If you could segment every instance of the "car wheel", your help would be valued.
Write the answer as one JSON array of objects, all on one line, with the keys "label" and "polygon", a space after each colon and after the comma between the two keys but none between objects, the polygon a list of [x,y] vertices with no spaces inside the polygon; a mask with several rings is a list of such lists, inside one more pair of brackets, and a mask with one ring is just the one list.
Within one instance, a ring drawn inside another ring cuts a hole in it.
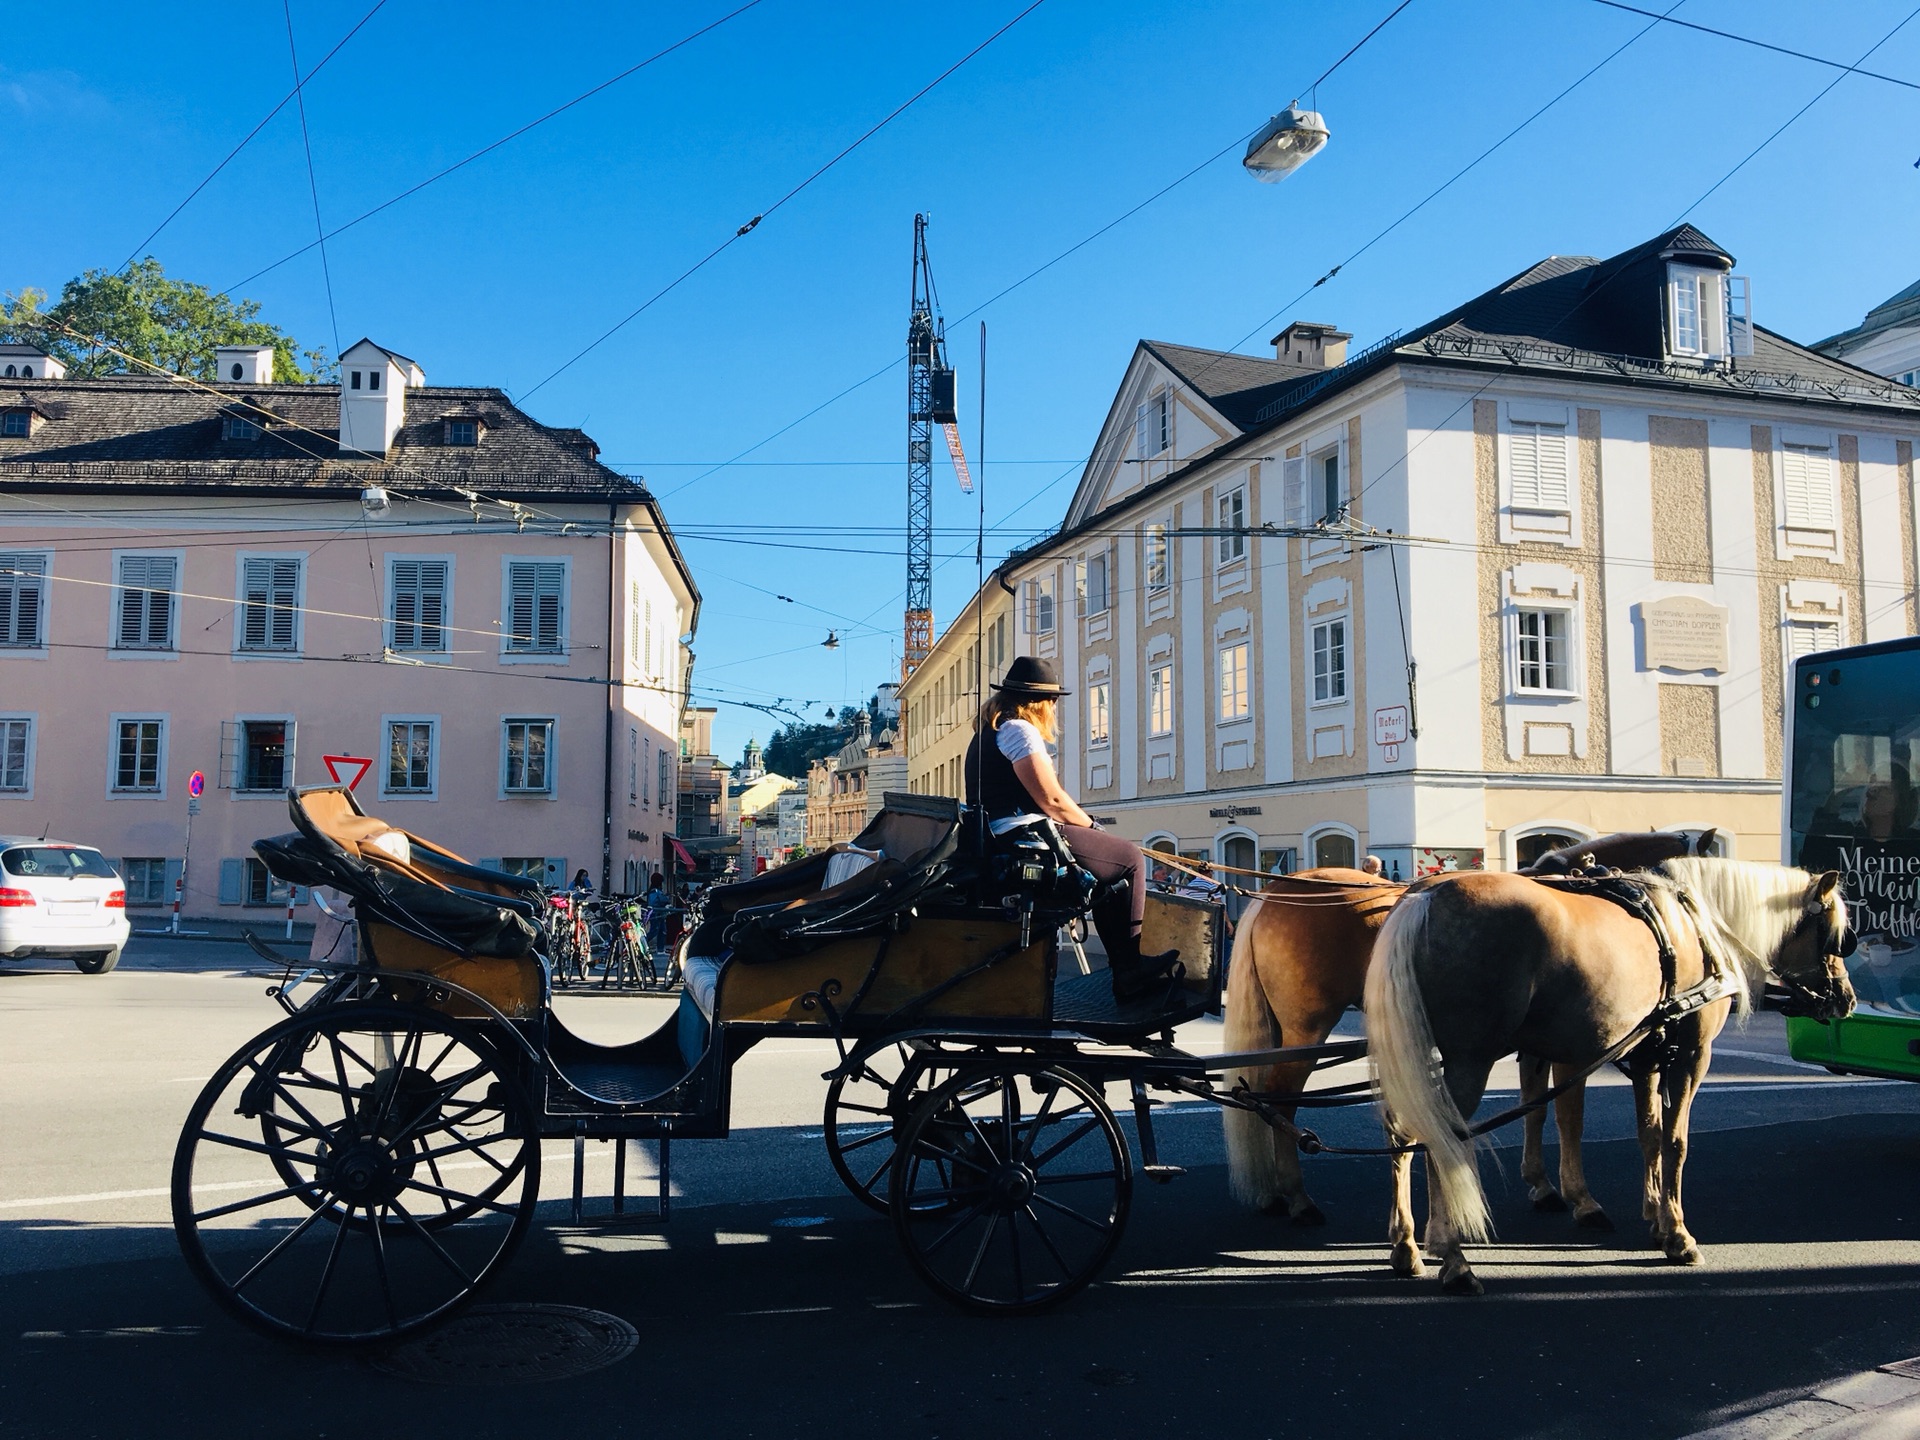
[{"label": "car wheel", "polygon": [[119,961],[122,952],[118,948],[93,955],[76,957],[74,963],[81,972],[87,974],[101,974],[113,970]]}]

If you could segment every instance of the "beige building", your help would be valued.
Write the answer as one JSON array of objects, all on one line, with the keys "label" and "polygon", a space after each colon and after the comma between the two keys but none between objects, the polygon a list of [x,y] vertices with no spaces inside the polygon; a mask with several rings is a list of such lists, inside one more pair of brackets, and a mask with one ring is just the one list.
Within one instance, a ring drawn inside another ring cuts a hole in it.
[{"label": "beige building", "polygon": [[977,595],[940,636],[929,655],[899,689],[899,703],[911,792],[963,796],[962,768],[974,718],[983,702],[980,660],[985,655],[987,685],[998,683],[1013,653],[1014,591],[1002,581],[1004,572],[998,571],[986,581],[984,615]]},{"label": "beige building", "polygon": [[857,713],[855,734],[836,755],[812,763],[807,779],[805,844],[813,852],[854,838],[882,808],[885,793],[907,789],[907,761],[896,730],[890,727],[873,736],[866,711]]},{"label": "beige building", "polygon": [[[1730,854],[1777,857],[1783,666],[1793,654],[1915,630],[1914,436],[1920,435],[1920,393],[1756,327],[1730,255],[1686,225],[1610,260],[1552,257],[1428,324],[1346,357],[1346,336],[1324,325],[1290,326],[1271,360],[1143,341],[1136,350],[1062,526],[1001,569],[1018,591],[1011,651],[1053,658],[1075,695],[1063,705],[1060,771],[1084,805],[1139,842],[1265,869],[1349,862],[1371,851],[1404,876],[1457,866],[1513,867],[1556,840],[1636,827],[1717,827]],[[932,708],[926,753],[946,737]]]}]

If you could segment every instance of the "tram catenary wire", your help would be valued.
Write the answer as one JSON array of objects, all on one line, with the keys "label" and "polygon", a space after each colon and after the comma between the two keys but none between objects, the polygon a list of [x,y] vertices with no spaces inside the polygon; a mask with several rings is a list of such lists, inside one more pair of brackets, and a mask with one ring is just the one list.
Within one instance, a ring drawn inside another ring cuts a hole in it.
[{"label": "tram catenary wire", "polygon": [[336,357],[342,352],[335,299],[325,241],[325,228],[323,223],[304,97],[305,82],[300,69],[291,10],[291,0],[283,0],[283,10],[295,87],[295,99],[300,128],[319,251]]}]

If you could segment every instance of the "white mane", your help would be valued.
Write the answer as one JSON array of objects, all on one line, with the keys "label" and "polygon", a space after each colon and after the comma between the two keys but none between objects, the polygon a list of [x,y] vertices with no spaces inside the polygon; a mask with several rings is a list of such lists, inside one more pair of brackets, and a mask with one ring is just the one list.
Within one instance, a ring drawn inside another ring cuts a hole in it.
[{"label": "white mane", "polygon": [[[1710,857],[1680,857],[1663,862],[1649,878],[1664,878],[1693,898],[1707,946],[1738,965],[1747,983],[1738,1007],[1744,1012],[1762,988],[1780,948],[1799,923],[1814,877],[1802,869]],[[1843,899],[1834,896],[1836,922],[1842,927],[1847,923]]]}]

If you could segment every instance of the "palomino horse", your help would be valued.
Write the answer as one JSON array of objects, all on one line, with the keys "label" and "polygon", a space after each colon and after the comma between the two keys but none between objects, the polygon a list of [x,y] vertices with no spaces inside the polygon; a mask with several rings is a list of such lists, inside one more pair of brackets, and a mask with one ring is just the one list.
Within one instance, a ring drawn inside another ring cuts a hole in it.
[{"label": "palomino horse", "polygon": [[[1425,1248],[1442,1262],[1442,1287],[1450,1293],[1481,1293],[1461,1245],[1488,1237],[1490,1221],[1466,1122],[1479,1104],[1494,1060],[1516,1050],[1578,1071],[1629,1040],[1672,992],[1680,995],[1719,972],[1729,976],[1732,991],[1665,1023],[1663,1037],[1629,1056],[1645,1172],[1643,1209],[1656,1242],[1675,1263],[1699,1264],[1701,1254],[1685,1223],[1680,1191],[1690,1104],[1708,1068],[1712,1041],[1737,1003],[1743,1011],[1770,973],[1788,981],[1821,1019],[1844,1016],[1854,1004],[1843,961],[1851,942],[1838,875],[1719,859],[1681,858],[1637,878],[1672,942],[1672,975],[1666,978],[1653,928],[1625,908],[1602,897],[1506,874],[1463,874],[1408,895],[1383,925],[1365,986],[1370,1055],[1390,1131],[1426,1146],[1429,1201]],[[1409,1199],[1410,1155],[1394,1156],[1393,1268],[1404,1275],[1422,1272]]]},{"label": "palomino horse", "polygon": [[[1370,956],[1381,925],[1407,887],[1356,870],[1328,867],[1270,880],[1242,915],[1236,930],[1229,972],[1224,1045],[1231,1052],[1320,1044],[1348,1007],[1360,1004]],[[1306,1192],[1296,1144],[1249,1112],[1225,1107],[1223,1116],[1232,1190],[1237,1198],[1269,1213],[1284,1212],[1298,1224],[1322,1224],[1325,1217]],[[1587,1189],[1579,1157],[1583,1088],[1576,1085],[1556,1101],[1563,1199],[1547,1179],[1543,1155],[1544,1108],[1528,1113],[1522,1169],[1537,1209],[1571,1209],[1580,1224],[1605,1229],[1611,1224]],[[1524,873],[1564,874],[1586,856],[1619,868],[1643,868],[1712,842],[1712,831],[1698,839],[1679,832],[1624,832],[1548,852]],[[1311,1065],[1290,1064],[1233,1071],[1228,1085],[1242,1079],[1255,1092],[1287,1091],[1305,1084]],[[1530,1101],[1548,1089],[1547,1062],[1521,1057],[1523,1096]]]}]

